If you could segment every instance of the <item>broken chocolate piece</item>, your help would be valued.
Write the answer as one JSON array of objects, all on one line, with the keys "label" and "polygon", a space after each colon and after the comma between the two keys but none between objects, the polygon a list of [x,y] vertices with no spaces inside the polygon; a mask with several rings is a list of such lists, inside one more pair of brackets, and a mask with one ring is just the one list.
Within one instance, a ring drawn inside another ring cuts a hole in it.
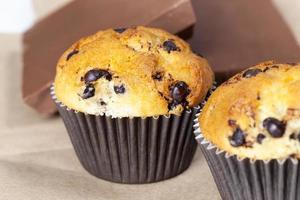
[{"label": "broken chocolate piece", "polygon": [[125,88],[123,84],[122,84],[118,86],[114,86],[114,90],[116,94],[121,94],[125,93]]},{"label": "broken chocolate piece", "polygon": [[166,50],[169,54],[171,51],[180,51],[180,48],[176,46],[176,44],[172,41],[174,40],[169,39],[171,40],[167,40],[163,43],[163,47],[165,51]]},{"label": "broken chocolate piece", "polygon": [[263,122],[263,127],[269,132],[271,136],[276,138],[281,137],[282,137],[285,132],[286,124],[284,122],[280,121],[279,120],[275,118],[269,117],[270,118],[266,118]]},{"label": "broken chocolate piece", "polygon": [[249,69],[244,72],[242,76],[245,78],[249,78],[257,75],[258,73],[262,72],[262,70],[257,68],[252,68],[254,69]]},{"label": "broken chocolate piece", "polygon": [[85,99],[87,99],[94,96],[95,94],[95,90],[94,85],[90,84],[86,85],[86,87],[83,92],[82,98]]},{"label": "broken chocolate piece", "polygon": [[237,147],[244,145],[246,143],[245,136],[244,132],[238,127],[237,127],[234,132],[232,136],[230,138],[229,136],[230,143],[232,146]]},{"label": "broken chocolate piece", "polygon": [[79,53],[79,51],[75,49],[73,51],[68,54],[66,59],[67,61],[74,55]]},{"label": "broken chocolate piece", "polygon": [[261,144],[262,142],[266,137],[264,134],[260,133],[257,135],[256,141],[257,139],[257,143]]},{"label": "broken chocolate piece", "polygon": [[125,28],[118,28],[114,29],[115,32],[122,33],[127,29]]},{"label": "broken chocolate piece", "polygon": [[99,79],[103,77],[107,79],[109,81],[113,80],[112,79],[112,75],[106,70],[98,69],[93,69],[91,70],[90,70],[85,74],[84,79],[85,83],[90,83]]}]

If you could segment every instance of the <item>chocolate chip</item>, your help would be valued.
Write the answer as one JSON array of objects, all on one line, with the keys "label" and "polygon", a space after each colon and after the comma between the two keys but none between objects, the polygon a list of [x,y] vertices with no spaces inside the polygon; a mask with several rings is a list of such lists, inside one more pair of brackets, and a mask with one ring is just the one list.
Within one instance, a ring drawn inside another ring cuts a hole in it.
[{"label": "chocolate chip", "polygon": [[266,118],[263,122],[263,127],[269,132],[271,136],[276,138],[281,137],[282,137],[285,131],[286,125],[284,122],[280,121],[279,120],[275,118],[269,117],[270,118]]},{"label": "chocolate chip", "polygon": [[292,158],[297,159],[297,154],[295,153],[288,155]]},{"label": "chocolate chip", "polygon": [[276,69],[280,67],[278,65],[274,65],[270,67],[267,67],[262,71],[265,72],[271,69],[271,68]]},{"label": "chocolate chip", "polygon": [[152,75],[152,78],[155,80],[161,81],[163,77],[163,73],[161,72],[156,72],[156,73]]},{"label": "chocolate chip", "polygon": [[292,133],[289,137],[291,139],[296,140],[297,138],[297,137],[296,133]]},{"label": "chocolate chip", "polygon": [[265,72],[269,70],[271,68],[267,67],[262,71]]},{"label": "chocolate chip", "polygon": [[171,86],[171,96],[173,99],[175,101],[179,103],[184,101],[185,98],[189,95],[190,91],[187,84],[183,81],[178,81],[175,85]]},{"label": "chocolate chip", "polygon": [[163,97],[164,97],[163,93],[159,91],[158,90],[159,95]]},{"label": "chocolate chip", "polygon": [[249,69],[244,72],[242,76],[245,78],[249,78],[255,76],[259,73],[263,71],[262,70],[257,68],[251,68],[253,69]]},{"label": "chocolate chip", "polygon": [[174,40],[167,40],[163,43],[163,47],[165,51],[166,50],[169,54],[171,51],[180,51],[180,48],[176,46],[176,44],[172,41]]},{"label": "chocolate chip", "polygon": [[228,125],[232,127],[232,126],[236,126],[236,120],[229,119],[228,121]]},{"label": "chocolate chip", "polygon": [[257,97],[256,99],[259,100],[257,101],[261,100],[260,94],[258,92]]},{"label": "chocolate chip", "polygon": [[73,51],[68,54],[66,59],[67,61],[74,55],[79,53],[79,51],[75,49]]},{"label": "chocolate chip", "polygon": [[97,80],[100,78],[104,77],[105,78],[109,81],[113,80],[112,79],[112,75],[106,70],[98,69],[91,69],[93,70],[89,70],[84,76],[84,79],[85,83],[89,83]]},{"label": "chocolate chip", "polygon": [[86,87],[83,92],[82,98],[85,99],[87,99],[94,96],[95,94],[95,89],[93,85],[92,84],[88,84],[87,86],[86,84]]},{"label": "chocolate chip", "polygon": [[264,134],[260,133],[257,135],[256,141],[260,144],[262,143],[262,142],[266,137]]},{"label": "chocolate chip", "polygon": [[230,138],[229,136],[230,143],[232,146],[237,147],[244,145],[246,143],[245,136],[244,132],[238,127],[237,127],[234,132],[232,136]]},{"label": "chocolate chip", "polygon": [[114,86],[114,90],[116,94],[121,94],[125,93],[125,88],[123,84],[116,86]]},{"label": "chocolate chip", "polygon": [[180,104],[184,107],[188,106],[188,101],[187,103],[186,97],[189,95],[190,91],[187,84],[186,83],[182,81],[179,81],[173,85],[171,85],[169,89],[170,89],[170,95],[172,99],[171,100],[168,105],[168,109],[171,110],[176,107],[176,106]]},{"label": "chocolate chip", "polygon": [[115,32],[122,33],[127,29],[125,28],[118,28],[114,29]]}]

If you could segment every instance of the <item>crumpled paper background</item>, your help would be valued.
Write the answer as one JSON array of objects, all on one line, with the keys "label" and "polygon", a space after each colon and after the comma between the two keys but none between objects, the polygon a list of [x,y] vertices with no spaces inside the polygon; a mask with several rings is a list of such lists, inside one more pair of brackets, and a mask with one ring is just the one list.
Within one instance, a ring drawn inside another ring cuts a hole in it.
[{"label": "crumpled paper background", "polygon": [[[1,93],[0,104],[0,200],[34,200],[39,199],[48,200],[75,200],[79,199],[90,200],[107,200],[111,199],[118,200],[148,200],[167,199],[211,200],[220,199],[214,183],[204,159],[198,149],[198,151],[190,168],[182,174],[172,179],[158,183],[142,185],[125,185],[112,183],[95,178],[84,171],[76,157],[61,119],[57,117],[50,118],[43,118],[25,105],[22,101],[20,92],[22,64],[21,59],[21,36],[17,34],[0,34],[0,89]],[[296,38],[300,38],[300,33],[297,15],[293,15],[290,11],[300,9],[300,5],[297,0],[289,1],[289,6],[282,0],[275,0],[276,4],[280,9],[292,30]],[[43,1],[36,0],[37,4],[38,16],[45,16],[44,13],[49,12],[63,4],[60,0],[51,6]]]}]

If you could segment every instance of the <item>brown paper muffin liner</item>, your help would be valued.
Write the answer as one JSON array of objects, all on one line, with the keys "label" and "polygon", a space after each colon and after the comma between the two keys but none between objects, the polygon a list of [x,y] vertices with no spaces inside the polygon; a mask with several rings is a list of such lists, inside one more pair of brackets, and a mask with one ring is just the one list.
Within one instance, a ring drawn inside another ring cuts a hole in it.
[{"label": "brown paper muffin liner", "polygon": [[171,115],[163,115],[155,117],[148,117],[144,118],[136,117],[131,118],[127,117],[117,118],[113,118],[108,116],[92,115],[72,110],[67,107],[57,100],[54,91],[54,85],[51,88],[51,95],[56,105],[65,125],[78,158],[84,168],[90,173],[95,176],[109,181],[121,183],[149,183],[164,180],[175,176],[181,173],[188,168],[193,158],[197,145],[193,133],[193,120],[200,107],[196,107],[191,110],[184,111],[181,116]]},{"label": "brown paper muffin liner", "polygon": [[210,142],[206,140],[202,134],[199,126],[198,117],[201,113],[197,113],[194,122],[194,133],[201,149],[206,159],[222,199],[227,200],[296,200],[300,199],[300,174],[299,163],[298,159],[290,158],[282,160],[277,159],[265,160],[254,160],[247,158],[242,159],[223,150],[218,149],[217,147]]}]

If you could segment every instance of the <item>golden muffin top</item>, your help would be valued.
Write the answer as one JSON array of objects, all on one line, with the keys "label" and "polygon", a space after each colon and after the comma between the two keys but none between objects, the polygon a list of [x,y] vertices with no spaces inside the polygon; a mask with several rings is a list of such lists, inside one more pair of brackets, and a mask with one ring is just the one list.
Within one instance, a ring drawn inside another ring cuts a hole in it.
[{"label": "golden muffin top", "polygon": [[191,50],[188,44],[179,38],[163,30],[138,26],[139,27],[125,29],[123,28],[100,31],[95,34],[80,40],[71,46],[61,57],[57,65],[57,70],[54,85],[54,89],[57,99],[68,107],[72,109],[90,114],[100,115],[104,114],[108,116],[117,117],[143,117],[170,114],[180,114],[186,108],[196,106],[205,96],[213,82],[214,76],[207,60],[194,54]]},{"label": "golden muffin top", "polygon": [[283,159],[291,157],[296,158],[300,158],[300,64],[277,64],[273,62],[266,62],[247,69],[231,78],[216,89],[214,93],[210,96],[199,117],[199,124],[204,138],[220,149],[236,155],[241,158],[248,158],[261,160],[276,159]]}]

